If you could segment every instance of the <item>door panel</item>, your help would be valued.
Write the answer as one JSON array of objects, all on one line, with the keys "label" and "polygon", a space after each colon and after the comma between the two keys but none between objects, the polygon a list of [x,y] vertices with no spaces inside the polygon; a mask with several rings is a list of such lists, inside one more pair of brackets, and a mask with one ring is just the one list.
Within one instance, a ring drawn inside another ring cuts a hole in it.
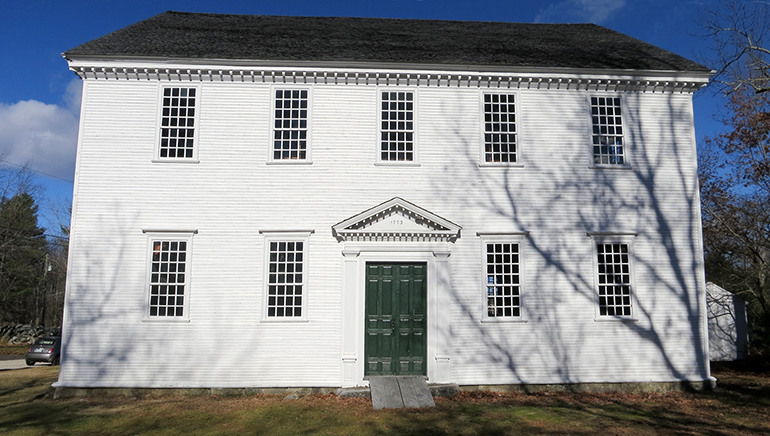
[{"label": "door panel", "polygon": [[426,375],[426,325],[426,304],[427,300],[426,263],[367,263],[365,306],[366,310],[366,330],[365,348],[366,362],[365,375]]}]

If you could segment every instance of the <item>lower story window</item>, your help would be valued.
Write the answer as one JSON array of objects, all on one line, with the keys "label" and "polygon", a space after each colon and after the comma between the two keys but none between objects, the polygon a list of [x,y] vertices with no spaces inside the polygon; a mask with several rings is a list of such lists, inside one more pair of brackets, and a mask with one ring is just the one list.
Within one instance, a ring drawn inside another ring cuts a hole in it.
[{"label": "lower story window", "polygon": [[495,318],[508,317],[519,317],[521,308],[520,297],[519,244],[507,242],[485,242],[486,267],[485,282],[487,309],[487,316]]},{"label": "lower story window", "polygon": [[267,317],[303,317],[304,257],[305,242],[301,241],[269,241],[267,285]]},{"label": "lower story window", "polygon": [[188,241],[175,239],[151,239],[149,290],[149,317],[185,317],[185,296],[188,276],[187,269]]},{"label": "lower story window", "polygon": [[599,242],[596,247],[597,257],[598,286],[599,300],[599,316],[622,316],[627,317],[632,315],[632,292],[629,244],[620,242]]}]

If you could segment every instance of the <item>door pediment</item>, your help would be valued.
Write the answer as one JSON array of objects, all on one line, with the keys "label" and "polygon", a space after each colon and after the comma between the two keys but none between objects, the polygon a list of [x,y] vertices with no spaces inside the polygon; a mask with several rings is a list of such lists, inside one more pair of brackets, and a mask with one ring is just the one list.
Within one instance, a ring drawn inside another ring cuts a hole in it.
[{"label": "door pediment", "polygon": [[460,235],[461,227],[441,217],[400,198],[396,197],[347,219],[333,226],[333,233],[339,241],[443,241],[454,242]]}]

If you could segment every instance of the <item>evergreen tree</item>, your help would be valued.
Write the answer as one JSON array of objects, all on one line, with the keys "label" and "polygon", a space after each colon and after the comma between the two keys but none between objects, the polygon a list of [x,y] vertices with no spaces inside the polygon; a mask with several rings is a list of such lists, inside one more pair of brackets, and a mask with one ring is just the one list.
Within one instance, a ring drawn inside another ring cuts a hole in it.
[{"label": "evergreen tree", "polygon": [[46,266],[47,246],[43,228],[38,227],[37,206],[32,196],[26,193],[19,193],[10,198],[2,197],[0,201],[0,321],[12,323],[40,323],[40,296],[43,291],[43,283]]}]

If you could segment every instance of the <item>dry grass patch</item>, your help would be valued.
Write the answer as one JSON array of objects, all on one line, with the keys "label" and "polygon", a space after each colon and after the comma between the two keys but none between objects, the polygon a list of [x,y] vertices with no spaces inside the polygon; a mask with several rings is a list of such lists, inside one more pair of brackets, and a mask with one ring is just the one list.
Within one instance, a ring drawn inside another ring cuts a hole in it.
[{"label": "dry grass patch", "polygon": [[218,434],[294,435],[300,434],[367,435],[401,434],[405,435],[554,434],[770,434],[770,378],[769,374],[726,371],[716,374],[722,383],[715,393],[618,394],[518,393],[465,392],[452,399],[436,398],[437,408],[413,410],[373,410],[368,400],[353,398],[342,399],[332,395],[315,395],[287,401],[282,396],[260,395],[244,397],[214,396],[177,396],[162,398],[91,397],[79,399],[53,400],[49,386],[57,376],[58,367],[39,367],[0,373],[0,434],[146,434],[161,435],[188,434],[199,435]]},{"label": "dry grass patch", "polygon": [[21,356],[25,355],[30,345],[28,344],[10,344],[6,341],[0,341],[0,355]]}]

